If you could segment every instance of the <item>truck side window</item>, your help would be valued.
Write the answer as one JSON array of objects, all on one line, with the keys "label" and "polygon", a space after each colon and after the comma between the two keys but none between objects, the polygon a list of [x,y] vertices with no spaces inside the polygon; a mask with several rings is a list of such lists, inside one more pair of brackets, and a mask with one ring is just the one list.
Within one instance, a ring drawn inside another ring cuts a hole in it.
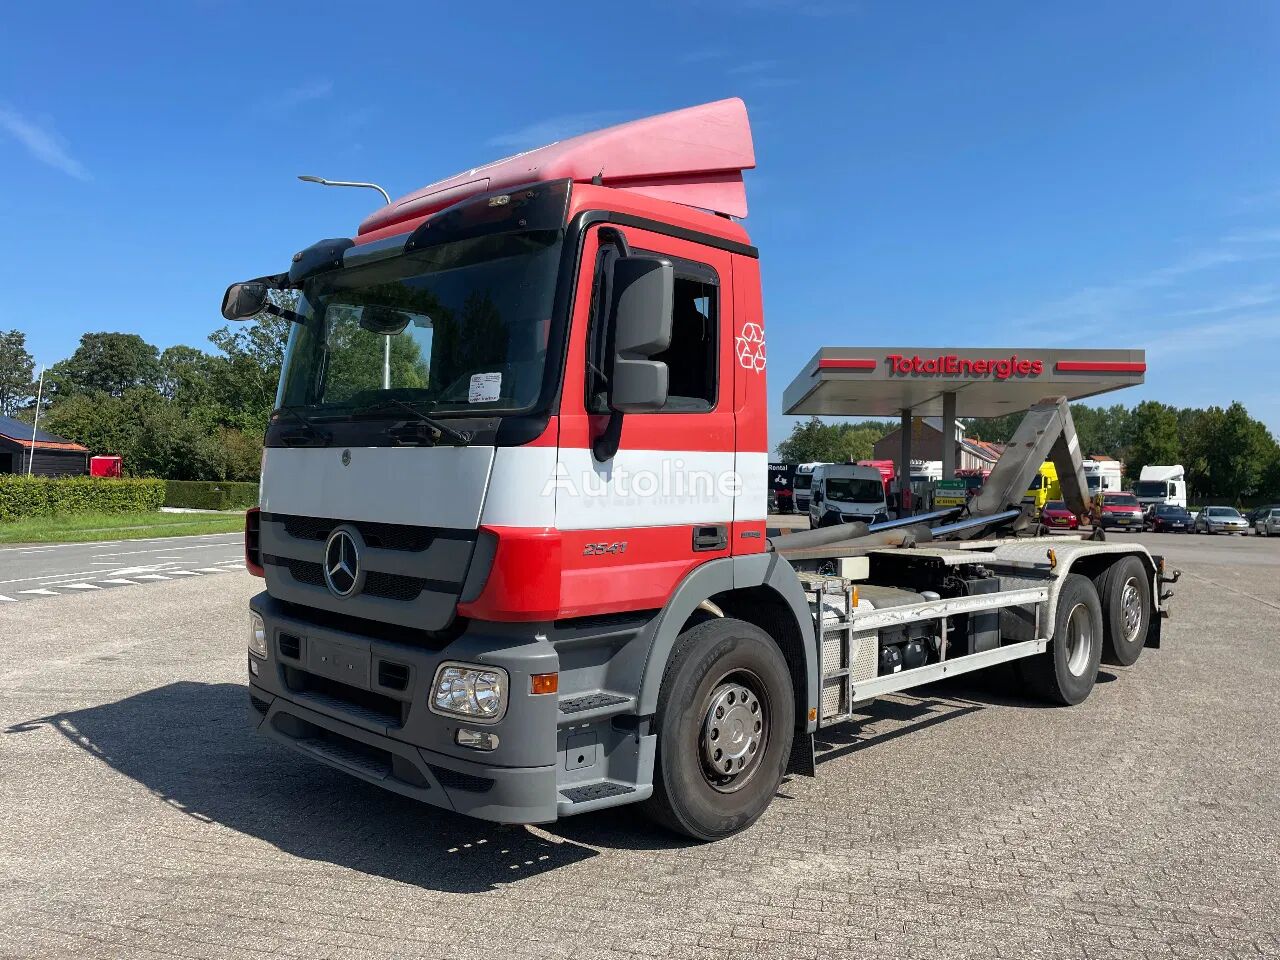
[{"label": "truck side window", "polygon": [[[707,412],[716,406],[718,382],[718,276],[710,266],[661,254],[673,262],[675,269],[672,342],[669,348],[651,358],[667,363],[669,371],[669,393],[667,402],[659,412]],[[597,295],[593,302],[590,338],[588,344],[587,411],[593,413],[607,413],[605,330],[601,330],[598,318],[602,313],[600,273],[597,277]],[[612,255],[610,251],[602,251],[602,256]]]}]

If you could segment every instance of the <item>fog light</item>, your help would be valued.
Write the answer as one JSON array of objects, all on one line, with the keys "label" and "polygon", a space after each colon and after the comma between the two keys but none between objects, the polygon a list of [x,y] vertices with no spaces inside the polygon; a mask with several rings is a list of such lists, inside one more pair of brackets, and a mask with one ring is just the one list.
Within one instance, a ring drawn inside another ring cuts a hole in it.
[{"label": "fog light", "polygon": [[496,722],[505,714],[508,694],[507,671],[496,667],[485,667],[454,663],[445,663],[438,668],[433,685],[430,707],[434,712],[484,722]]},{"label": "fog light", "polygon": [[485,751],[493,751],[499,744],[499,739],[497,735],[487,731],[481,731],[461,728],[456,731],[455,742],[460,746]]},{"label": "fog light", "polygon": [[260,658],[267,658],[266,631],[263,619],[255,613],[251,613],[248,638],[248,646],[249,652]]},{"label": "fog light", "polygon": [[249,672],[255,677],[260,676],[260,669],[259,662],[255,659],[251,657],[248,663]]}]

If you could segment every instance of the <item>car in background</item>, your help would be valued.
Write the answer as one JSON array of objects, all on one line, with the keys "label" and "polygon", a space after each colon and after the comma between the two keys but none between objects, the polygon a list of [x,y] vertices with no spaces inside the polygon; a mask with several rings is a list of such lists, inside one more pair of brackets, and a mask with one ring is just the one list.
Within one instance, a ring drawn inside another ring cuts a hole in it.
[{"label": "car in background", "polygon": [[1245,513],[1244,516],[1251,529],[1253,529],[1257,520],[1261,517],[1265,517],[1274,509],[1280,509],[1280,504],[1266,504],[1254,508]]},{"label": "car in background", "polygon": [[1194,519],[1186,509],[1180,506],[1167,504],[1157,504],[1148,513],[1148,528],[1155,532],[1172,532],[1189,533],[1193,527]]},{"label": "car in background", "polygon": [[1258,536],[1271,536],[1280,535],[1280,505],[1261,511],[1257,510],[1253,524],[1253,529]]},{"label": "car in background", "polygon": [[1079,525],[1078,518],[1070,510],[1062,500],[1054,500],[1046,503],[1041,513],[1041,523],[1046,527],[1056,529],[1078,529]]},{"label": "car in background", "polygon": [[1133,493],[1127,491],[1102,493],[1095,497],[1093,511],[1093,525],[1102,529],[1115,528],[1140,530],[1144,528],[1145,518],[1140,502]]},{"label": "car in background", "polygon": [[1210,506],[1202,509],[1196,519],[1193,528],[1194,532],[1215,533],[1238,533],[1245,536],[1249,530],[1249,524],[1241,514],[1233,507],[1221,506]]}]

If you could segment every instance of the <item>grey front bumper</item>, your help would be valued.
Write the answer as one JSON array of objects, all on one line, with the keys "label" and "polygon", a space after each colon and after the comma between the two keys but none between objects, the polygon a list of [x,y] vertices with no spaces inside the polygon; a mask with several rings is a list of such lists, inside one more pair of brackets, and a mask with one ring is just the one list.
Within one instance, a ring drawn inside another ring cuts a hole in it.
[{"label": "grey front bumper", "polygon": [[[405,796],[471,816],[503,823],[549,822],[557,818],[557,697],[530,695],[530,674],[557,671],[559,659],[553,647],[527,625],[477,624],[443,647],[373,637],[326,625],[327,618],[290,608],[263,592],[249,603],[266,625],[268,656],[265,660],[250,656],[249,719],[259,732],[296,751]],[[437,666],[446,660],[502,667],[509,676],[509,705],[498,723],[484,724],[434,714],[427,705]],[[353,672],[350,686],[313,670],[324,670],[308,652],[310,646],[330,648],[338,643],[345,658],[368,667]],[[500,740],[498,749],[486,753],[458,746],[453,739],[459,727],[492,731]]]}]

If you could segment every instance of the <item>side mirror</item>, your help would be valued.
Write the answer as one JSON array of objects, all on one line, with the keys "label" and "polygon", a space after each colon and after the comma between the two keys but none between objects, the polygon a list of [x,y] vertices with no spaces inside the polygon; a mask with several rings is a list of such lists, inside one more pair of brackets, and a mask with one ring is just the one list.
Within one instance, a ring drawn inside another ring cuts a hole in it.
[{"label": "side mirror", "polygon": [[613,331],[613,359],[609,387],[609,407],[619,413],[653,412],[667,403],[669,367],[663,362],[649,359],[669,348],[672,336],[674,280],[674,270],[670,261],[651,257],[629,256],[620,258],[613,264],[611,316]]},{"label": "side mirror", "polygon": [[818,490],[813,493],[812,498],[815,503],[821,504],[824,498],[821,490]]},{"label": "side mirror", "polygon": [[235,321],[247,319],[256,315],[262,311],[267,302],[268,288],[266,283],[254,281],[233,284],[228,287],[223,300],[221,311],[225,319]]}]

